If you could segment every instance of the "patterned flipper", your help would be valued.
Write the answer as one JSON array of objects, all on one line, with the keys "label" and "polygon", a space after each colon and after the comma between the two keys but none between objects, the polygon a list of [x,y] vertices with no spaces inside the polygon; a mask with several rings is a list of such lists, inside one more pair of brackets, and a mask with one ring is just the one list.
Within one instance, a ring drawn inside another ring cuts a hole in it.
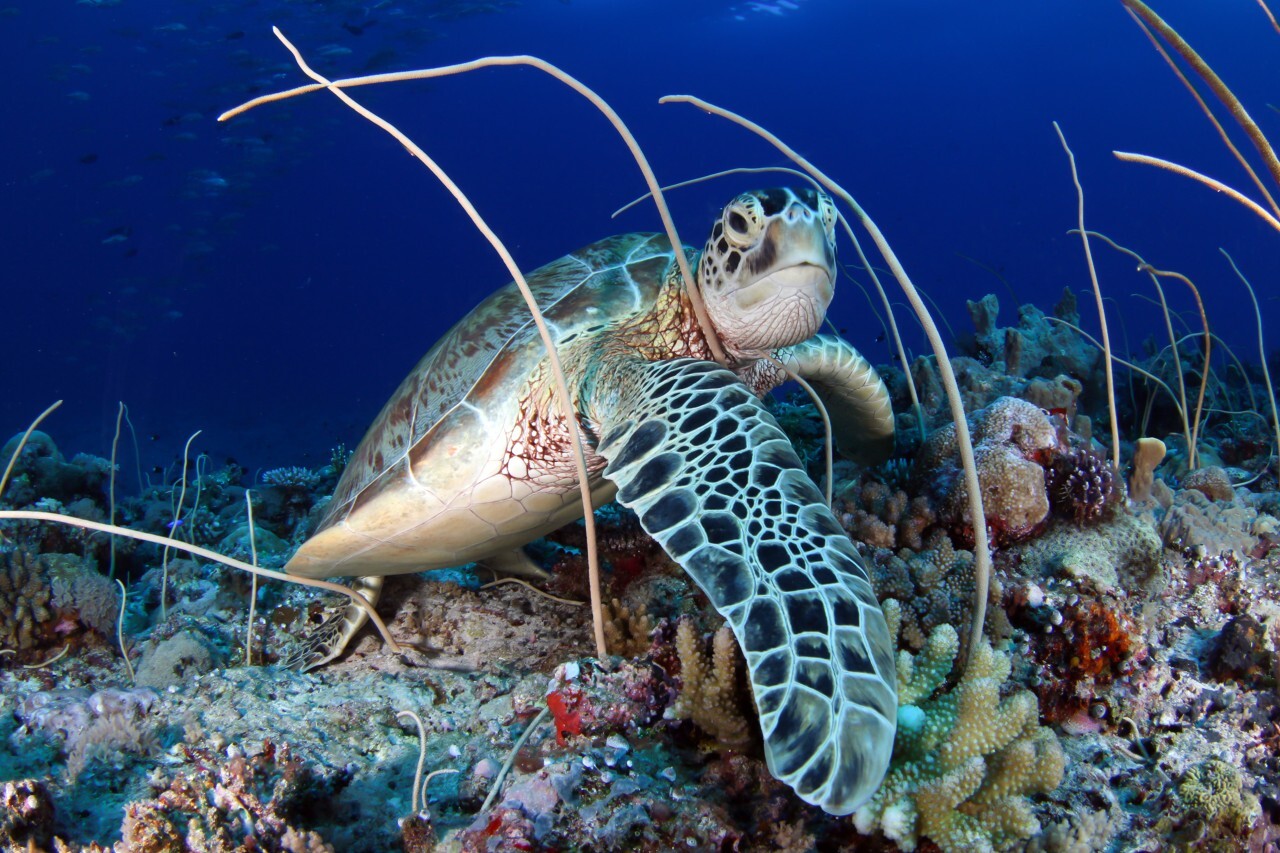
[{"label": "patterned flipper", "polygon": [[864,566],[772,416],[733,374],[705,361],[679,360],[629,364],[625,382],[607,384],[613,390],[594,399],[592,409],[600,428],[598,451],[608,462],[604,475],[619,485],[618,501],[636,511],[644,528],[697,583],[731,626],[747,660],[771,773],[795,789],[801,798],[834,814],[850,814],[877,789],[889,764],[896,726],[896,679],[889,633]]},{"label": "patterned flipper", "polygon": [[[340,611],[330,616],[319,626],[310,631],[306,639],[281,662],[287,667],[303,671],[312,670],[335,659],[342,654],[350,641],[370,619],[367,612],[353,602],[347,602]],[[376,606],[385,582],[384,576],[362,576],[354,579],[352,586],[353,590],[364,597],[371,605]]]},{"label": "patterned flipper", "polygon": [[775,354],[780,361],[811,384],[828,409],[837,446],[843,455],[862,465],[877,465],[893,454],[895,425],[889,393],[874,367],[844,339],[828,335],[816,335],[802,343],[780,350]]}]

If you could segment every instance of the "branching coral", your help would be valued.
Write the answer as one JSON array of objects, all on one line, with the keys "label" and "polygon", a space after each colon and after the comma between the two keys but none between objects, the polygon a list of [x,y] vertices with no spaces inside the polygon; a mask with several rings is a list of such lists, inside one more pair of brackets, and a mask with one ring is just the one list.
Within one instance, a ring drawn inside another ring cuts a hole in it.
[{"label": "branching coral", "polygon": [[737,647],[731,630],[725,625],[713,637],[711,657],[705,654],[691,620],[685,619],[678,624],[675,642],[681,663],[682,688],[671,709],[672,717],[691,720],[727,747],[741,747],[750,741],[750,728],[740,708],[737,673]]},{"label": "branching coral", "polygon": [[225,757],[207,750],[183,747],[194,768],[179,776],[153,800],[130,803],[122,825],[123,843],[128,850],[144,853],[190,849],[225,850],[304,851],[308,853],[331,853],[335,849],[315,832],[296,826],[299,814],[315,808],[315,803],[329,798],[351,780],[346,772],[323,774],[293,757],[287,745],[279,747],[265,741],[261,752],[250,757],[232,748]]},{"label": "branching coral", "polygon": [[902,601],[900,638],[909,649],[921,649],[934,628],[943,624],[961,624],[968,609],[973,587],[973,555],[967,551],[958,551],[944,531],[934,529],[918,553],[903,549],[896,555],[879,554],[873,562],[876,588],[881,596]]},{"label": "branching coral", "polygon": [[1038,707],[1034,695],[1022,690],[1002,699],[1000,693],[1012,669],[1008,654],[994,652],[985,639],[971,654],[966,671],[954,688],[938,693],[954,662],[959,644],[955,629],[948,625],[937,628],[920,654],[899,653],[899,725],[893,760],[887,777],[872,800],[855,813],[856,828],[864,834],[879,830],[905,850],[914,850],[921,839],[928,838],[944,851],[992,851],[1036,834],[1041,826],[1031,811],[1028,795],[1053,791],[1062,779],[1066,759],[1052,731],[1038,726]]}]

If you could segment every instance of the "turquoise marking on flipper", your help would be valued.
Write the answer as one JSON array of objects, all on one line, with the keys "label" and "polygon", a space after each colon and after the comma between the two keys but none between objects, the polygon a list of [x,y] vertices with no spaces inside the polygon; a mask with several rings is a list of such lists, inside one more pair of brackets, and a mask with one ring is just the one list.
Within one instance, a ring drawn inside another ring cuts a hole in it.
[{"label": "turquoise marking on flipper", "polygon": [[618,501],[636,511],[643,526],[689,574],[729,623],[744,653],[761,721],[769,770],[805,800],[833,814],[850,814],[874,793],[889,765],[896,724],[896,676],[889,632],[863,564],[771,415],[733,374],[710,363],[685,359],[649,363],[636,360],[615,375],[627,379],[593,402],[601,437],[597,451],[608,460],[604,475],[619,486]]}]

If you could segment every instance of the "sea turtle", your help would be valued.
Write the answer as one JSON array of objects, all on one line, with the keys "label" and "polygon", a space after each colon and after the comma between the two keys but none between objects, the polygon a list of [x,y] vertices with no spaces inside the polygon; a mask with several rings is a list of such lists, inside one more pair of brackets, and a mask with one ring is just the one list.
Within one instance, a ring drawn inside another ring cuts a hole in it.
[{"label": "sea turtle", "polygon": [[[783,433],[757,397],[786,379],[777,361],[809,380],[830,409],[841,451],[865,463],[881,460],[893,450],[893,421],[887,394],[875,370],[843,339],[817,334],[833,294],[835,209],[829,197],[813,189],[745,192],[724,208],[701,254],[685,247],[707,310],[734,369],[717,366],[695,319],[669,240],[660,234],[629,234],[605,239],[540,268],[527,278],[555,338],[587,449],[593,499],[597,507],[615,499],[636,512],[644,529],[686,570],[732,627],[747,661],[770,771],[808,801],[836,814],[849,814],[875,791],[889,763],[896,722],[896,680],[891,639],[864,565]],[[393,394],[351,458],[321,523],[284,569],[312,579],[355,575],[358,589],[375,603],[384,576],[476,562],[517,570],[526,564],[519,547],[583,515],[570,435],[557,404],[545,352],[514,283],[486,298],[431,349]],[[305,664],[316,665],[336,656],[368,617],[352,605],[322,632]]]}]

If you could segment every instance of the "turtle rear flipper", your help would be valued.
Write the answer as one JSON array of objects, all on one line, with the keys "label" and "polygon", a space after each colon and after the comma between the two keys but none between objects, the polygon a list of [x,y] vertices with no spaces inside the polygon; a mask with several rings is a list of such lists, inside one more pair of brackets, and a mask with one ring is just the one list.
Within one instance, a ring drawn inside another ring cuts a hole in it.
[{"label": "turtle rear flipper", "polygon": [[733,374],[705,361],[679,360],[623,364],[609,390],[593,400],[592,410],[600,427],[598,451],[607,461],[605,476],[619,485],[617,500],[636,511],[643,527],[691,576],[730,625],[744,653],[763,731],[768,769],[806,800],[834,814],[848,814],[869,798],[881,782],[891,757],[896,721],[896,680],[890,636],[864,566],[773,417]]},{"label": "turtle rear flipper", "polygon": [[[348,601],[344,608],[331,616],[310,632],[303,642],[284,659],[283,664],[289,668],[307,671],[329,662],[341,655],[350,641],[368,621],[369,617],[363,608],[353,602]],[[363,576],[354,579],[353,590],[367,600],[372,607],[377,605],[385,580],[384,576]]]}]

